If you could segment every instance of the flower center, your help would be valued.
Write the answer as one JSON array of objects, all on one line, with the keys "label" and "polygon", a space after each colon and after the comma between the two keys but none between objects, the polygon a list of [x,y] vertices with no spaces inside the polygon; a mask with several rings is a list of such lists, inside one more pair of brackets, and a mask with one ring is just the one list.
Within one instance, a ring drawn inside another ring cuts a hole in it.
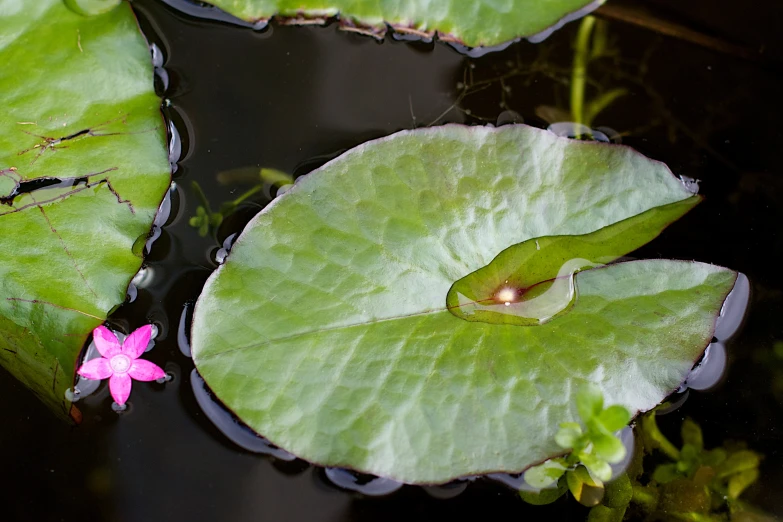
[{"label": "flower center", "polygon": [[129,370],[132,362],[130,358],[126,355],[118,354],[113,357],[110,361],[110,365],[113,371],[120,374],[127,373]]}]

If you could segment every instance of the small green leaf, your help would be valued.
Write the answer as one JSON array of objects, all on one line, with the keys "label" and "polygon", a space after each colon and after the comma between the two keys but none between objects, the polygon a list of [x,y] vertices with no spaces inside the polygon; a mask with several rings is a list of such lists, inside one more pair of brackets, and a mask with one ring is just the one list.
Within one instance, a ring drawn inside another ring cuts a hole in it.
[{"label": "small green leaf", "polygon": [[525,482],[534,488],[539,489],[543,489],[550,486],[560,479],[567,469],[565,462],[561,459],[551,459],[539,465],[529,468],[524,474],[524,478]]},{"label": "small green leaf", "polygon": [[675,463],[661,464],[656,468],[652,476],[653,480],[661,484],[666,484],[682,476]]},{"label": "small green leaf", "polygon": [[565,449],[572,449],[576,447],[580,438],[582,435],[582,430],[580,424],[573,422],[566,423],[561,423],[560,428],[555,435],[555,440],[559,446]]},{"label": "small green leaf", "polygon": [[610,481],[604,484],[605,494],[602,504],[608,507],[619,509],[627,507],[631,501],[633,494],[633,485],[630,478],[625,472]]},{"label": "small green leaf", "polygon": [[598,419],[605,429],[613,433],[618,431],[627,426],[631,420],[631,414],[626,408],[620,405],[612,405],[600,412]]},{"label": "small green leaf", "polygon": [[622,522],[626,511],[626,507],[620,508],[613,508],[602,505],[593,506],[588,514],[587,522]]},{"label": "small green leaf", "polygon": [[740,450],[730,455],[722,464],[718,466],[716,470],[718,478],[724,478],[730,475],[748,470],[757,469],[760,463],[760,456],[755,452],[748,450]]},{"label": "small green leaf", "polygon": [[739,498],[743,491],[753,484],[759,478],[759,471],[756,467],[750,469],[746,469],[731,476],[728,482],[728,494],[730,498],[735,499]]},{"label": "small green leaf", "polygon": [[603,408],[603,403],[604,399],[602,391],[595,384],[588,384],[578,391],[576,398],[576,402],[577,410],[582,420],[586,422],[600,415]]},{"label": "small green leaf", "polygon": [[707,451],[703,451],[701,455],[701,459],[703,464],[711,467],[716,468],[722,464],[726,460],[727,456],[727,452],[722,448],[717,448]]},{"label": "small green leaf", "polygon": [[702,431],[698,424],[688,417],[682,422],[681,433],[682,439],[684,444],[688,444],[694,447],[698,453],[704,449],[703,442]]},{"label": "small green leaf", "polygon": [[591,437],[596,455],[610,463],[615,463],[619,462],[625,457],[626,453],[625,447],[619,438],[611,434],[596,434]]},{"label": "small green leaf", "polygon": [[527,503],[533,505],[545,505],[550,504],[562,496],[567,490],[567,486],[565,485],[565,481],[559,481],[556,487],[542,489],[536,492],[521,490],[519,492],[520,497]]},{"label": "small green leaf", "polygon": [[602,481],[593,476],[589,470],[584,466],[579,466],[574,470],[566,473],[566,480],[569,490],[577,501],[586,506],[591,507],[600,503],[604,495],[604,489]]},{"label": "small green leaf", "polygon": [[593,454],[580,453],[578,456],[581,462],[590,472],[595,479],[599,479],[602,481],[607,481],[611,479],[612,475],[611,467],[607,461],[600,457]]}]

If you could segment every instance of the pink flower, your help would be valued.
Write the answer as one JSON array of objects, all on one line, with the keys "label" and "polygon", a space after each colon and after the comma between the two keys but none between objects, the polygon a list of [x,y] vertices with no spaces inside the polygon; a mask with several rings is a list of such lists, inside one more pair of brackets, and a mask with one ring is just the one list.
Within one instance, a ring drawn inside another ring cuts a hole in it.
[{"label": "pink flower", "polygon": [[150,381],[166,377],[165,373],[160,367],[149,361],[138,358],[144,353],[149,343],[152,330],[152,325],[145,325],[132,332],[121,345],[114,333],[103,326],[97,327],[93,332],[93,340],[102,357],[87,361],[78,369],[77,373],[85,378],[97,380],[109,379],[109,387],[111,395],[117,404],[124,405],[131,392],[132,379],[140,381]]}]

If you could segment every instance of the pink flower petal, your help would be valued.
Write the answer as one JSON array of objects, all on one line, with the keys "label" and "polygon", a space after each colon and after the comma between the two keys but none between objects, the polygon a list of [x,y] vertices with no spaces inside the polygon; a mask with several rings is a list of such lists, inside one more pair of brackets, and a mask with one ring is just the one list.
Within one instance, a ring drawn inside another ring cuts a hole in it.
[{"label": "pink flower petal", "polygon": [[102,380],[111,376],[113,372],[108,359],[101,357],[99,357],[94,359],[87,361],[78,369],[77,373],[86,378],[96,380]]},{"label": "pink flower petal", "polygon": [[141,327],[132,332],[125,340],[122,346],[122,353],[134,359],[138,358],[147,348],[151,336],[152,326],[148,324]]},{"label": "pink flower petal", "polygon": [[103,326],[99,326],[93,330],[93,340],[96,346],[96,347],[103,357],[109,358],[121,352],[121,346],[116,336],[110,330]]},{"label": "pink flower petal", "polygon": [[165,372],[160,367],[149,361],[141,359],[134,360],[128,373],[133,379],[140,381],[151,381],[162,378],[166,376]]},{"label": "pink flower petal", "polygon": [[113,374],[109,380],[109,387],[111,395],[116,403],[120,405],[124,405],[130,395],[132,382],[131,377],[127,374]]}]

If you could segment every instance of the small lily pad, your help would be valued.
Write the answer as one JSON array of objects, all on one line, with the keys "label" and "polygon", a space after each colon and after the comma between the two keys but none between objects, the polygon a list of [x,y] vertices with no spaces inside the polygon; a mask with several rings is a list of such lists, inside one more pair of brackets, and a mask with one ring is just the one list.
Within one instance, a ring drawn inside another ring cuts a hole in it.
[{"label": "small lily pad", "polygon": [[[573,280],[578,297],[567,312],[536,326],[462,320],[449,310],[446,297],[453,284],[488,265],[507,248],[538,238],[590,234],[638,215],[628,239],[614,241],[626,251],[652,238],[696,202],[691,192],[664,166],[625,147],[569,140],[519,124],[494,128],[450,126],[403,132],[359,146],[302,179],[254,218],[236,242],[228,259],[209,279],[193,313],[192,348],[196,367],[219,399],[262,436],[298,456],[321,465],[350,468],[410,483],[441,483],[460,476],[498,471],[517,472],[562,452],[554,439],[561,423],[578,421],[574,393],[593,382],[608,404],[620,404],[633,413],[652,408],[681,383],[712,337],[716,317],[737,273],[699,262],[658,260],[626,262],[580,271]],[[537,280],[558,272],[555,254],[532,275]],[[665,218],[648,221],[643,214],[654,209]]]},{"label": "small lily pad", "polygon": [[0,363],[61,416],[67,415],[71,406],[64,393],[73,383],[76,359],[90,332],[105,320],[107,313],[125,300],[126,287],[143,260],[132,252],[133,244],[146,236],[171,179],[165,128],[153,88],[153,74],[149,51],[128,2],[92,1],[68,2],[85,8],[78,15],[61,0],[6,0],[0,9],[0,84],[4,105],[0,120],[0,257]]}]

